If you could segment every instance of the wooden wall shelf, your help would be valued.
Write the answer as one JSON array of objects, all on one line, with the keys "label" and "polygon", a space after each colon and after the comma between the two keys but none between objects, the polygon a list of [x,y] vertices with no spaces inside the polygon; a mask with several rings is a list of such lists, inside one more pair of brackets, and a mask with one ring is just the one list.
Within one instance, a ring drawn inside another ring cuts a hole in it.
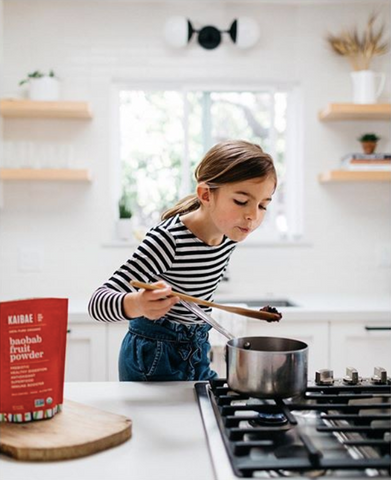
[{"label": "wooden wall shelf", "polygon": [[58,101],[54,102],[50,101],[13,100],[11,99],[2,99],[0,102],[0,112],[3,117],[8,118],[40,118],[63,119],[92,119],[92,113],[88,102]]},{"label": "wooden wall shelf", "polygon": [[8,169],[4,168],[0,170],[0,179],[6,181],[59,181],[82,182],[90,182],[91,180],[90,172],[88,170],[80,169]]},{"label": "wooden wall shelf", "polygon": [[324,121],[362,120],[371,120],[375,121],[380,120],[391,120],[391,104],[364,104],[342,103],[332,103],[319,112],[319,120]]},{"label": "wooden wall shelf", "polygon": [[319,180],[321,183],[340,182],[391,182],[391,171],[369,171],[337,170],[331,170],[323,173],[319,175]]}]

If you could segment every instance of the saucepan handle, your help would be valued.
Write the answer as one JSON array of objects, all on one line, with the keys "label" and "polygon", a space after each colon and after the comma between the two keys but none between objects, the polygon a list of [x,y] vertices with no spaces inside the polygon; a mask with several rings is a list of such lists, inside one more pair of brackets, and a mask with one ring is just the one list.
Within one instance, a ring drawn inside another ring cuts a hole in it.
[{"label": "saucepan handle", "polygon": [[236,338],[228,331],[213,318],[208,314],[201,309],[198,305],[188,302],[184,300],[180,300],[180,303],[184,305],[188,310],[196,314],[200,318],[217,330],[220,333],[230,340]]}]

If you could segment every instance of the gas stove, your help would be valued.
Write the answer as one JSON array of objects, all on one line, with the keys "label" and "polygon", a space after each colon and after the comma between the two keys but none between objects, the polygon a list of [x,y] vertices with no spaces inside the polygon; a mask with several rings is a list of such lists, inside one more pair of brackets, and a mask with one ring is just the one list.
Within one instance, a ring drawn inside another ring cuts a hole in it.
[{"label": "gas stove", "polygon": [[195,388],[217,480],[233,480],[239,478],[275,478],[280,477],[303,478],[325,477],[329,480],[333,478],[390,477],[391,469],[390,450],[391,400],[391,380],[383,368],[376,367],[372,378],[361,378],[355,368],[347,368],[345,378],[334,379],[333,372],[327,369],[317,371],[314,381],[310,381],[304,394],[299,397],[284,399],[266,399],[250,397],[231,390],[224,379],[196,383]]}]

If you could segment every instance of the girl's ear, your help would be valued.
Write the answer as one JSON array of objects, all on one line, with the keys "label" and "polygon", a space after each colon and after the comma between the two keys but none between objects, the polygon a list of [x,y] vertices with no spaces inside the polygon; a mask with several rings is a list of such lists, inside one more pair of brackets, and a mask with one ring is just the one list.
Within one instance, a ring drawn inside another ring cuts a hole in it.
[{"label": "girl's ear", "polygon": [[205,205],[209,204],[211,195],[210,188],[205,182],[198,184],[196,190],[197,196],[202,205],[206,206]]}]

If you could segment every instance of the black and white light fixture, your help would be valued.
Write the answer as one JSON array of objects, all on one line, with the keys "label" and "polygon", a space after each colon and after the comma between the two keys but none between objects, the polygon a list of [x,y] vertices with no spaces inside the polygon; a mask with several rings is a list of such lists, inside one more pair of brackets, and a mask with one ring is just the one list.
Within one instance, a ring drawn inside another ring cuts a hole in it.
[{"label": "black and white light fixture", "polygon": [[205,26],[198,30],[195,29],[190,21],[184,17],[176,16],[171,18],[165,23],[164,30],[164,36],[168,44],[178,48],[185,47],[190,41],[194,34],[198,34],[197,40],[201,47],[209,50],[217,48],[221,42],[222,34],[228,34],[232,41],[240,48],[246,49],[255,45],[259,38],[259,26],[253,19],[245,17],[240,17],[232,22],[231,27],[227,30],[220,30],[213,26]]}]

